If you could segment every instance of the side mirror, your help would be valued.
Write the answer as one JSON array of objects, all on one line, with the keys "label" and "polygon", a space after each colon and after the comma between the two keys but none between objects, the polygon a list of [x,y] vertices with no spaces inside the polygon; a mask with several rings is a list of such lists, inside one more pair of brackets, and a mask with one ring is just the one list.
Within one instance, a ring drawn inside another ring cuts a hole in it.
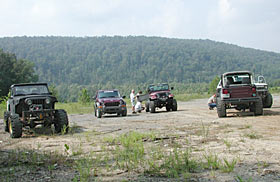
[{"label": "side mirror", "polygon": [[53,93],[51,92],[48,93],[51,95],[53,95]]},{"label": "side mirror", "polygon": [[171,87],[171,90],[175,89],[173,88],[175,87]]},{"label": "side mirror", "polygon": [[125,97],[127,96],[122,96],[123,99],[127,98]]}]

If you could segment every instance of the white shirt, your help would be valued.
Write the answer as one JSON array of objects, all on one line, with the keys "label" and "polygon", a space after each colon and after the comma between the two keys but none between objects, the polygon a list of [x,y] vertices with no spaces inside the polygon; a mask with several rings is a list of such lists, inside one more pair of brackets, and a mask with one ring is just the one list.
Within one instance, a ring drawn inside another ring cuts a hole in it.
[{"label": "white shirt", "polygon": [[131,102],[134,102],[135,98],[135,96],[133,92],[132,94],[131,92],[130,97]]}]

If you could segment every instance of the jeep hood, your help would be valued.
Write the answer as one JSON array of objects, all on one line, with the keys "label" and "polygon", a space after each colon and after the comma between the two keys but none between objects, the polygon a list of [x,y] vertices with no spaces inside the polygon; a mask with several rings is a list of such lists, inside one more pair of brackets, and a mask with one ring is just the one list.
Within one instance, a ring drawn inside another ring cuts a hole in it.
[{"label": "jeep hood", "polygon": [[161,93],[170,93],[170,90],[166,90],[162,91],[159,91],[151,92],[150,95],[155,95]]},{"label": "jeep hood", "polygon": [[27,95],[23,96],[14,96],[14,99],[18,100],[30,98],[31,99],[43,99],[50,98],[56,102],[57,102],[57,101],[56,97],[55,97],[51,95]]}]

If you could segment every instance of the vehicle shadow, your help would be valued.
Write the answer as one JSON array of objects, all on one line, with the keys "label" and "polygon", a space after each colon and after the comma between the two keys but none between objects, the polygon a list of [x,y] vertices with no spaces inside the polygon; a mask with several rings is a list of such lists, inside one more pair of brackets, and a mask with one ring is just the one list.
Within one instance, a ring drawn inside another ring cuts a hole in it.
[{"label": "vehicle shadow", "polygon": [[140,116],[138,115],[142,113],[137,113],[135,114],[128,114],[125,116],[111,115],[105,115],[101,116],[104,118],[120,118],[131,117]]},{"label": "vehicle shadow", "polygon": [[[231,112],[227,112],[227,117],[250,117],[255,116],[253,112],[245,111],[246,112],[237,111],[233,111]],[[280,111],[264,110],[263,111],[263,116],[267,116],[280,115]]]},{"label": "vehicle shadow", "polygon": [[264,110],[264,115],[269,116],[276,115],[280,115],[280,111]]},{"label": "vehicle shadow", "polygon": [[[34,128],[33,129],[25,128],[23,130],[24,135],[21,137],[26,138],[30,138],[42,136],[48,136],[61,135],[61,133],[56,133],[54,128],[52,126],[51,128],[49,127],[38,126]],[[65,135],[71,134],[80,133],[84,132],[84,127],[76,125],[72,126],[71,125],[68,129],[68,133]]]}]

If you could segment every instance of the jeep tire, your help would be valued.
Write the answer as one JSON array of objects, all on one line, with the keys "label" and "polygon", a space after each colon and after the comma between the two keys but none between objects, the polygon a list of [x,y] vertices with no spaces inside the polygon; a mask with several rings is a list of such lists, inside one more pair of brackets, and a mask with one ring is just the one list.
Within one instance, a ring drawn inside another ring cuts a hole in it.
[{"label": "jeep tire", "polygon": [[224,117],[226,117],[226,104],[223,102],[225,101],[223,101],[219,99],[219,101],[217,98],[217,110],[218,116],[219,118]]},{"label": "jeep tire", "polygon": [[166,110],[168,113],[171,109],[172,105],[167,104],[166,106]]},{"label": "jeep tire", "polygon": [[127,110],[123,110],[125,111],[122,111],[121,115],[123,116],[127,116]]},{"label": "jeep tire", "polygon": [[264,108],[271,108],[273,103],[273,99],[271,94],[269,93],[268,93],[264,100],[263,107]]},{"label": "jeep tire", "polygon": [[96,109],[96,116],[97,118],[101,118],[102,117],[102,113],[100,109]]},{"label": "jeep tire", "polygon": [[156,108],[155,107],[155,102],[154,101],[150,101],[149,103],[150,111],[151,113],[155,113]]},{"label": "jeep tire", "polygon": [[5,132],[9,132],[9,124],[8,126],[9,113],[10,112],[6,111],[4,113],[4,130]]},{"label": "jeep tire", "polygon": [[22,135],[22,130],[23,126],[19,118],[19,115],[18,114],[14,114],[14,115],[8,117],[8,127],[11,139],[12,138],[20,138]]},{"label": "jeep tire", "polygon": [[151,111],[149,109],[149,102],[146,102],[145,104],[146,110],[145,108],[146,112],[147,112]]},{"label": "jeep tire", "polygon": [[262,99],[259,99],[259,101],[254,103],[254,114],[257,115],[262,115],[263,113],[263,108]]},{"label": "jeep tire", "polygon": [[177,103],[176,99],[173,99],[172,106],[172,111],[177,111]]},{"label": "jeep tire", "polygon": [[69,123],[66,111],[62,109],[58,109],[60,110],[56,110],[55,115],[55,124],[54,122],[55,131],[56,133],[60,133],[65,129],[64,133],[68,133]]}]

